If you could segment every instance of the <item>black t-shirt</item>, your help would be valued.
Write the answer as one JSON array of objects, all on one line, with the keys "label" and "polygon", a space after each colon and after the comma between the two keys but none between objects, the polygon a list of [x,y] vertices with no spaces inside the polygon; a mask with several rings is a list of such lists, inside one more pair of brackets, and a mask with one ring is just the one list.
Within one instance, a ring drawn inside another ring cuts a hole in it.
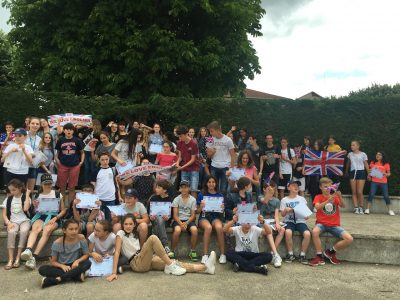
[{"label": "black t-shirt", "polygon": [[153,175],[148,175],[150,176],[139,176],[135,177],[133,183],[133,187],[138,191],[139,197],[139,201],[145,205],[146,207],[148,201],[150,197],[153,193],[155,179]]},{"label": "black t-shirt", "polygon": [[73,137],[70,139],[64,138],[66,137],[61,137],[58,141],[56,145],[57,155],[62,165],[69,167],[76,166],[80,163],[81,152],[83,149],[83,144],[81,140],[75,137]]},{"label": "black t-shirt", "polygon": [[260,157],[261,149],[259,148],[256,150],[255,150],[251,147],[247,149],[250,151],[251,155],[256,167],[257,167],[257,170],[260,171]]},{"label": "black t-shirt", "polygon": [[279,154],[278,148],[275,146],[270,147],[266,146],[261,154],[267,156],[267,159],[264,160],[264,164],[262,172],[265,174],[269,174],[273,172],[278,173],[279,173],[279,159],[276,158],[272,155],[277,154]]}]

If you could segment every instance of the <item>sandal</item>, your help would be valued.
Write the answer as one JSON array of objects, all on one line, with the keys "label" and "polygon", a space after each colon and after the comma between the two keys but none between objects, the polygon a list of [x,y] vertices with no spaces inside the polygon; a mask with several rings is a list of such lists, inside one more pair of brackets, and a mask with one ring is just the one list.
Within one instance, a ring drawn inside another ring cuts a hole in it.
[{"label": "sandal", "polygon": [[16,260],[12,266],[14,268],[19,268],[20,266],[20,261],[18,260]]},{"label": "sandal", "polygon": [[13,265],[13,261],[9,261],[7,264],[7,265],[4,266],[5,271],[6,270],[8,270],[12,269]]}]

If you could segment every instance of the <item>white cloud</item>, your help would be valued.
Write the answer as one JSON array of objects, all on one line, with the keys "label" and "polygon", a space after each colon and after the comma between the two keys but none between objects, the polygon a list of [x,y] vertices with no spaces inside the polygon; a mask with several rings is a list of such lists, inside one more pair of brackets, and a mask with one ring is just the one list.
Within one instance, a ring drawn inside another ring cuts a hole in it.
[{"label": "white cloud", "polygon": [[[250,88],[287,97],[296,98],[313,90],[323,96],[338,95],[345,95],[350,91],[366,87],[373,83],[387,84],[393,84],[399,81],[400,65],[400,41],[397,36],[400,31],[400,20],[397,15],[400,10],[400,2],[393,0],[374,1],[370,0],[339,0],[333,1],[313,0],[281,16],[278,21],[274,16],[265,15],[262,21],[264,36],[251,39],[258,54],[262,68],[261,74],[256,76],[253,81],[247,80],[246,84]],[[264,1],[264,7],[268,12],[268,3],[272,1]]]},{"label": "white cloud", "polygon": [[1,2],[0,4],[0,30],[5,31],[3,32],[8,32],[11,30],[11,26],[7,24],[7,22],[10,16],[10,12],[6,9],[1,6]]}]

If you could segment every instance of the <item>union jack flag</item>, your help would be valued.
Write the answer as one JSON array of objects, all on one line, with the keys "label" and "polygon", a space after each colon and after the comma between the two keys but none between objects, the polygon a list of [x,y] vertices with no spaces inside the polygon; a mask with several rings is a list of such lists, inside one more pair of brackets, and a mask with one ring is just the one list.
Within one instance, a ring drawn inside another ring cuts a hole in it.
[{"label": "union jack flag", "polygon": [[336,152],[317,151],[306,149],[304,157],[304,170],[306,175],[317,175],[326,176],[335,175],[342,176],[343,174],[344,160],[346,155],[346,151]]}]

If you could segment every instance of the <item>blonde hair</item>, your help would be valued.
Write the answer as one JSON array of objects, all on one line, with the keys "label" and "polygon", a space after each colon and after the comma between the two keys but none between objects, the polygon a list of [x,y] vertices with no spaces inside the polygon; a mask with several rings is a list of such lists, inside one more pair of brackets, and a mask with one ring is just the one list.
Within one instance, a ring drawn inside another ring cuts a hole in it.
[{"label": "blonde hair", "polygon": [[332,184],[333,182],[330,178],[326,177],[322,177],[319,182],[319,185],[328,184]]}]

